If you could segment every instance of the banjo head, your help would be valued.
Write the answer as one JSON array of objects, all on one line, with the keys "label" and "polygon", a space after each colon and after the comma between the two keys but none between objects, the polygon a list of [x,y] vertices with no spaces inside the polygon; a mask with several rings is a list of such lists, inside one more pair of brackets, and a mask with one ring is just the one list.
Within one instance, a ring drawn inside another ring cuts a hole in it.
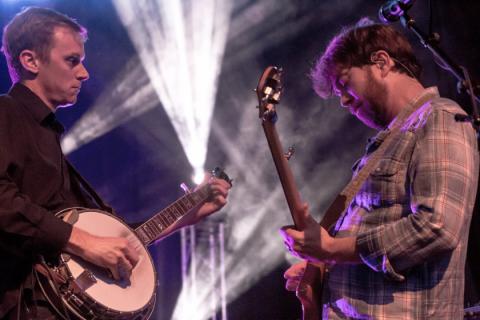
[{"label": "banjo head", "polygon": [[87,298],[93,300],[95,305],[101,305],[110,312],[114,310],[121,313],[135,313],[148,307],[154,302],[156,285],[156,273],[152,259],[148,251],[133,231],[123,222],[114,216],[99,210],[86,209],[78,211],[78,219],[73,225],[98,236],[127,238],[139,255],[140,259],[132,271],[129,281],[120,282],[113,279],[107,270],[96,266],[78,257],[63,255],[71,281],[75,282],[75,286],[79,287]]}]

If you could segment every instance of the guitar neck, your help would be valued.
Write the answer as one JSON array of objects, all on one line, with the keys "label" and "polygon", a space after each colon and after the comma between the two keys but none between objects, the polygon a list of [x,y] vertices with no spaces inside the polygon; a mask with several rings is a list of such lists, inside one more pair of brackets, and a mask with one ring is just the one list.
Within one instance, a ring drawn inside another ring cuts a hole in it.
[{"label": "guitar neck", "polygon": [[302,216],[298,214],[303,207],[303,205],[292,172],[288,164],[288,162],[283,153],[283,149],[277,132],[274,123],[270,121],[263,121],[262,124],[269,146],[284,192],[289,208],[291,214],[295,225],[298,230],[303,230],[306,225]]},{"label": "guitar neck", "polygon": [[[299,230],[304,230],[306,226],[306,221],[302,213],[303,205],[292,173],[285,155],[275,127],[275,122],[277,118],[275,107],[279,102],[282,89],[281,77],[282,71],[280,67],[268,66],[263,72],[256,89],[259,105],[258,104],[259,114],[265,134],[284,192],[295,226]],[[317,294],[312,290],[315,278],[321,279],[325,269],[324,265],[317,271],[316,267],[309,263],[307,263],[303,276],[301,277],[300,284],[303,288],[310,288],[300,296],[298,291],[297,295],[302,303],[303,319],[319,319],[321,312],[321,290]]]},{"label": "guitar neck", "polygon": [[188,212],[202,203],[208,198],[210,193],[209,186],[205,185],[197,190],[183,196],[158,213],[134,230],[135,232],[142,241],[144,245],[148,245],[156,241],[167,228],[179,220],[188,213]]}]

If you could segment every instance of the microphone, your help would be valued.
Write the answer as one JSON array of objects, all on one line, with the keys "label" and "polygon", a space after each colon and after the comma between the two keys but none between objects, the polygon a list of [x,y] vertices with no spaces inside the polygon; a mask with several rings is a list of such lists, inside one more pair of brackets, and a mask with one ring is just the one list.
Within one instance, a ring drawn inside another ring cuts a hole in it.
[{"label": "microphone", "polygon": [[406,11],[412,7],[414,0],[390,0],[385,3],[380,7],[378,15],[380,20],[385,23],[394,22],[398,20],[403,16]]}]

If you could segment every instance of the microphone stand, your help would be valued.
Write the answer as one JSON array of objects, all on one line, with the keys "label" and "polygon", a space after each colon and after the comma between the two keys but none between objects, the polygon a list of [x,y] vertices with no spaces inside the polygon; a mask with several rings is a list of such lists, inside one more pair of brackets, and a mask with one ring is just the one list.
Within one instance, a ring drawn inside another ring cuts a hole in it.
[{"label": "microphone stand", "polygon": [[[457,87],[458,91],[469,94],[472,106],[471,115],[455,114],[455,121],[470,122],[477,133],[477,140],[480,149],[480,119],[477,102],[480,102],[480,86],[475,83],[473,83],[466,68],[453,62],[442,49],[438,46],[440,38],[437,32],[428,35],[420,30],[417,26],[414,19],[406,13],[408,8],[403,8],[400,17],[400,21],[404,27],[413,31],[421,41],[422,45],[431,51],[434,57],[434,61],[442,68],[452,73],[458,80]],[[470,234],[468,242],[466,269],[470,274],[472,284],[465,293],[465,297],[467,304],[478,304],[480,301],[472,301],[479,298],[480,294],[480,275],[475,276],[476,269],[480,263],[480,258],[477,256],[480,249],[480,237],[478,233],[480,229],[480,186],[478,187],[470,228]],[[469,293],[470,297],[466,297]]]},{"label": "microphone stand", "polygon": [[460,114],[455,115],[455,119],[458,121],[470,121],[477,132],[477,136],[480,140],[480,119],[477,102],[480,102],[480,86],[476,84],[472,83],[467,69],[454,63],[438,45],[439,44],[440,36],[436,33],[428,35],[418,28],[414,19],[404,10],[402,15],[399,17],[401,22],[404,27],[413,31],[421,41],[422,45],[431,51],[434,57],[435,62],[442,68],[452,73],[458,79],[457,89],[461,92],[467,92],[470,96],[472,107],[472,114],[467,116]]}]

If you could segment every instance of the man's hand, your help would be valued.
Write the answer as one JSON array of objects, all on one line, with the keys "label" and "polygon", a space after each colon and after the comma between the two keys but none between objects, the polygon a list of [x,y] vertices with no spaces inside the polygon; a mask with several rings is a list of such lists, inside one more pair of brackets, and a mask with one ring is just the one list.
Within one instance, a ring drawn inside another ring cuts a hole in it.
[{"label": "man's hand", "polygon": [[286,270],[284,274],[284,278],[286,279],[286,283],[285,286],[288,291],[296,292],[302,278],[304,274],[306,266],[306,261],[301,261],[301,262],[294,264],[288,269]]},{"label": "man's hand", "polygon": [[319,319],[321,312],[318,303],[318,294],[321,293],[322,280],[320,276],[321,274],[320,269],[312,265],[307,265],[307,261],[302,261],[293,265],[284,273],[284,277],[286,280],[286,290],[295,292],[297,297],[302,304],[304,319]]},{"label": "man's hand", "polygon": [[203,183],[196,188],[200,188],[206,184],[209,184],[211,195],[208,201],[204,203],[199,207],[194,209],[184,217],[181,221],[181,226],[196,224],[196,223],[213,213],[219,210],[226,205],[227,201],[228,192],[231,187],[230,183],[224,180],[213,177],[209,174],[207,174]]},{"label": "man's hand", "polygon": [[133,269],[139,260],[138,254],[127,239],[114,237],[102,237],[96,236],[74,226],[69,240],[64,251],[78,256],[89,262],[101,267],[108,269],[116,281],[127,280],[130,278]]},{"label": "man's hand", "polygon": [[292,226],[286,226],[281,228],[280,232],[287,248],[293,255],[311,262],[323,262],[328,264],[341,263],[357,263],[361,262],[360,258],[356,249],[356,241],[355,237],[338,238],[334,238],[310,216],[307,203],[300,214],[303,214],[306,225],[303,231],[298,231]]},{"label": "man's hand", "polygon": [[313,262],[326,262],[333,257],[330,249],[333,239],[324,228],[319,225],[311,216],[309,213],[307,204],[305,204],[301,213],[304,217],[306,225],[303,231],[294,230],[294,226],[286,226],[281,228],[280,232],[284,240],[284,242],[288,250],[295,256]]}]

